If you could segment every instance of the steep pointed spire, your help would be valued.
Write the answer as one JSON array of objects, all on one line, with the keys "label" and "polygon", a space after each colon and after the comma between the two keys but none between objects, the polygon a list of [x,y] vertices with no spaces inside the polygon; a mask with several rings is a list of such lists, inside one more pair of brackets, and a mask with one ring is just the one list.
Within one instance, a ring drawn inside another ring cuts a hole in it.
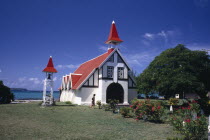
[{"label": "steep pointed spire", "polygon": [[122,42],[124,42],[119,38],[115,23],[113,20],[112,25],[110,31],[110,33],[108,39],[105,43],[107,44],[111,44],[116,45]]},{"label": "steep pointed spire", "polygon": [[52,56],[50,56],[47,66],[43,71],[43,72],[47,72],[56,73],[57,71],[54,67],[52,59]]}]

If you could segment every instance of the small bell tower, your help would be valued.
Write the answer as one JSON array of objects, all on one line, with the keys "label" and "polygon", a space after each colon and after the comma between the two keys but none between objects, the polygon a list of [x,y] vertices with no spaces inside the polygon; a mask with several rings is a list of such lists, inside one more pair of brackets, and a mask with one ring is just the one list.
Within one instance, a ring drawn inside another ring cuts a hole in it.
[{"label": "small bell tower", "polygon": [[114,45],[115,46],[121,43],[122,42],[124,41],[119,38],[115,23],[113,20],[111,27],[110,32],[108,39],[108,40],[104,43],[109,44],[112,46]]},{"label": "small bell tower", "polygon": [[56,73],[57,73],[57,71],[54,67],[52,59],[52,56],[50,56],[47,66],[47,67],[42,71],[46,73],[46,76],[44,81],[43,96],[43,101],[42,105],[44,106],[53,105],[54,100],[53,95],[53,74]]}]

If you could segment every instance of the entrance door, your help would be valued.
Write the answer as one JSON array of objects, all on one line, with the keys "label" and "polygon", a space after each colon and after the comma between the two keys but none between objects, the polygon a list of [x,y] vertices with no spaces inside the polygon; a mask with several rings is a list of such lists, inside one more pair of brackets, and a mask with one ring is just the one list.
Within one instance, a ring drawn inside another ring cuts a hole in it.
[{"label": "entrance door", "polygon": [[107,88],[106,95],[106,101],[107,103],[109,99],[114,99],[119,100],[119,103],[123,103],[124,99],[124,91],[122,86],[118,83],[114,83],[110,84]]}]

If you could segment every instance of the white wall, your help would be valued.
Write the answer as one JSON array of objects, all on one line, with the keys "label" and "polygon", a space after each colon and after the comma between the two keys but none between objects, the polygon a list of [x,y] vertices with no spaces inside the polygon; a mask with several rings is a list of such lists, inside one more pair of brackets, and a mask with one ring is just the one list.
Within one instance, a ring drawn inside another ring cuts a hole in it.
[{"label": "white wall", "polygon": [[64,90],[61,92],[60,101],[63,102],[68,101],[72,101],[73,94],[74,94],[72,90]]},{"label": "white wall", "polygon": [[[81,99],[81,104],[91,105],[89,104],[91,104],[93,95],[96,94],[95,99],[95,101],[100,100],[101,100],[101,96],[99,92],[98,93],[98,88],[83,87],[81,89],[77,90],[75,95],[76,97],[80,97]],[[75,99],[74,101],[76,102]]]},{"label": "white wall", "polygon": [[[100,90],[99,90],[102,94],[102,104],[106,104],[106,95],[107,87],[114,82],[112,81],[114,80],[104,80],[100,79],[99,81],[100,85],[104,85],[102,86],[100,86]],[[124,103],[122,104],[128,104],[128,82],[126,81],[118,81],[119,84],[123,87],[124,93]]]}]

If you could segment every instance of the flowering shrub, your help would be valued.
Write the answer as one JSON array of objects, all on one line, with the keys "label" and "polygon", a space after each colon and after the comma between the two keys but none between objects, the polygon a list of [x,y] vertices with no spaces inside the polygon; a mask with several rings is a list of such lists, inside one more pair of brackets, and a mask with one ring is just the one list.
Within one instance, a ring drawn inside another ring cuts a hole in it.
[{"label": "flowering shrub", "polygon": [[150,100],[146,100],[144,101],[137,101],[132,104],[131,108],[133,108],[135,113],[136,117],[137,120],[142,119],[152,121],[161,121],[161,118],[163,114],[163,107],[160,102],[151,102]]},{"label": "flowering shrub", "polygon": [[200,106],[197,101],[194,100],[190,103],[189,104],[191,111],[196,112],[194,113],[199,113],[200,109]]},{"label": "flowering shrub", "polygon": [[[201,139],[204,137],[207,130],[207,121],[205,117],[206,116],[198,116],[197,118],[197,114],[200,107],[197,103],[196,101],[192,101],[192,102],[188,104],[190,105],[186,107],[182,107],[177,110],[176,111],[173,115],[171,115],[170,121],[175,130],[179,132],[184,135],[185,139],[190,139],[194,140]],[[196,112],[196,116],[195,114]]]}]

